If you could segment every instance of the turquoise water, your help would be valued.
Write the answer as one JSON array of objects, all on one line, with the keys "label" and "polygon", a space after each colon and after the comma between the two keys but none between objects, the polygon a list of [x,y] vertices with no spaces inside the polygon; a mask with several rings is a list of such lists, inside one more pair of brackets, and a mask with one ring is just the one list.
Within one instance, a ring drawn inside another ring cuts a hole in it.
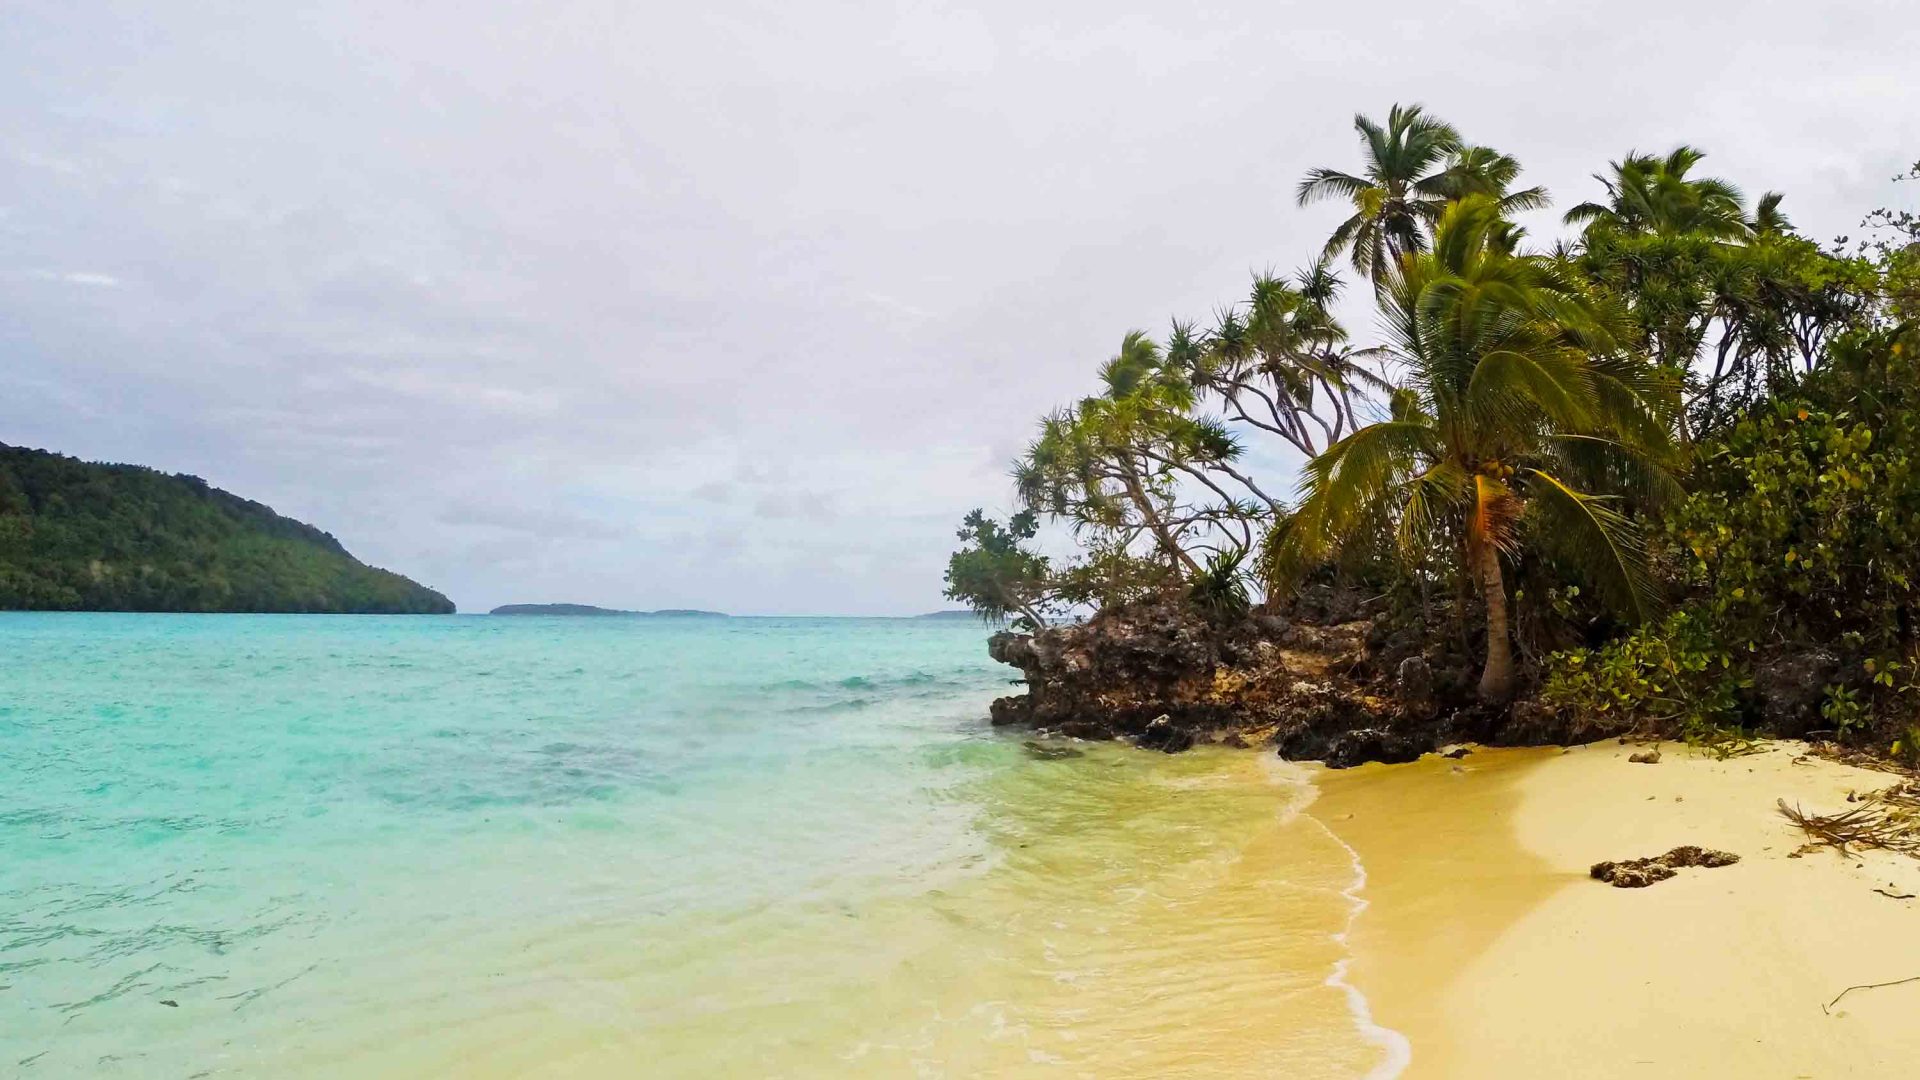
[{"label": "turquoise water", "polygon": [[[1154,756],[1104,746],[1070,761],[1041,761],[983,721],[1011,672],[986,659],[979,625],[915,620],[733,620],[0,614],[0,1069],[25,1076],[714,1075],[1085,1075],[1132,1032],[1159,1039],[1125,1059],[1179,1074],[1151,1017],[1121,1015],[1120,1004],[1266,995],[1304,1020],[1258,1040],[1263,1062],[1312,1068],[1292,1075],[1361,1075],[1378,1055],[1328,978],[1350,910],[1348,863],[1307,829],[1281,827],[1307,787],[1241,755]],[[1167,912],[1227,898],[1262,915],[1181,938]],[[1202,1049],[1195,1076],[1222,1059]]]}]

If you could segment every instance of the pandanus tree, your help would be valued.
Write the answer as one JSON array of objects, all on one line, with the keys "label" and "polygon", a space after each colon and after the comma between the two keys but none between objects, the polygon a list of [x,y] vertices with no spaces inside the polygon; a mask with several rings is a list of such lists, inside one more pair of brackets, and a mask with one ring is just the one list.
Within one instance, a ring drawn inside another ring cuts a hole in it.
[{"label": "pandanus tree", "polygon": [[[1181,578],[1200,574],[1203,568],[1192,552],[1207,544],[1201,534],[1227,533],[1242,551],[1253,544],[1251,522],[1276,513],[1280,505],[1234,465],[1243,449],[1219,421],[1195,414],[1196,394],[1187,373],[1142,331],[1128,333],[1120,350],[1102,369],[1103,392],[1044,418],[1039,435],[1015,466],[1016,489],[1026,507],[1063,518],[1078,532],[1093,530],[1108,547],[1125,551],[1141,538],[1149,539],[1154,556]],[[1183,497],[1197,486],[1221,501],[1198,506]]]},{"label": "pandanus tree", "polygon": [[1197,336],[1189,326],[1176,323],[1168,350],[1169,361],[1185,369],[1195,387],[1215,397],[1228,418],[1280,437],[1303,454],[1313,456],[1357,426],[1356,395],[1382,387],[1381,380],[1364,366],[1349,345],[1347,333],[1329,311],[1343,284],[1324,258],[1288,281],[1269,275],[1256,278],[1248,302],[1222,309],[1211,332]]},{"label": "pandanus tree", "polygon": [[1835,255],[1792,232],[1767,229],[1741,245],[1727,245],[1715,253],[1704,274],[1708,299],[1703,315],[1703,362],[1695,367],[1688,421],[1695,436],[1707,434],[1730,420],[1768,388],[1789,382],[1814,369],[1827,354],[1828,343],[1848,330],[1866,325],[1879,295],[1879,276],[1868,259]]},{"label": "pandanus tree", "polygon": [[1469,196],[1448,207],[1438,219],[1431,251],[1403,255],[1386,277],[1379,298],[1389,356],[1404,382],[1391,399],[1389,418],[1359,428],[1308,463],[1296,513],[1275,531],[1271,569],[1277,585],[1299,576],[1391,520],[1402,554],[1415,559],[1438,541],[1460,543],[1463,565],[1484,602],[1488,637],[1480,696],[1494,702],[1511,696],[1515,679],[1503,561],[1531,543],[1580,568],[1602,596],[1627,617],[1644,616],[1653,602],[1641,540],[1615,495],[1631,484],[1649,494],[1666,490],[1669,443],[1656,403],[1665,391],[1655,368],[1621,348],[1618,312],[1587,291],[1561,260],[1516,251],[1517,234],[1492,196]]}]

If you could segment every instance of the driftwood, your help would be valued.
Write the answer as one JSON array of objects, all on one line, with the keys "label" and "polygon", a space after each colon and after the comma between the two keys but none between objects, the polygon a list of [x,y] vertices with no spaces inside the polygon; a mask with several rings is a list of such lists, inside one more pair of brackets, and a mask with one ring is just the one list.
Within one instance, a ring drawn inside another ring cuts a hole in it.
[{"label": "driftwood", "polygon": [[1879,983],[1850,986],[1843,990],[1833,999],[1822,1006],[1823,1012],[1830,1012],[1831,1007],[1836,1004],[1849,993],[1859,990],[1869,990],[1896,986],[1920,981],[1920,975],[1902,979]]}]

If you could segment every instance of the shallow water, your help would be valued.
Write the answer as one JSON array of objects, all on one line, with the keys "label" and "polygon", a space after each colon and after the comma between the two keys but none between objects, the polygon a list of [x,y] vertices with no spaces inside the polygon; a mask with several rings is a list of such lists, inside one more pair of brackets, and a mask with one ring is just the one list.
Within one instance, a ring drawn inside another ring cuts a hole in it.
[{"label": "shallow water", "polygon": [[1203,751],[1171,758],[1104,745],[1044,761],[983,722],[1010,671],[987,661],[978,625],[894,620],[686,620],[5,614],[0,631],[0,1069],[31,1077],[348,1076],[1362,1076],[1390,1062],[1391,1036],[1363,1024],[1338,976],[1357,869],[1347,849],[1300,810],[1313,796],[1306,775],[1258,754]]}]

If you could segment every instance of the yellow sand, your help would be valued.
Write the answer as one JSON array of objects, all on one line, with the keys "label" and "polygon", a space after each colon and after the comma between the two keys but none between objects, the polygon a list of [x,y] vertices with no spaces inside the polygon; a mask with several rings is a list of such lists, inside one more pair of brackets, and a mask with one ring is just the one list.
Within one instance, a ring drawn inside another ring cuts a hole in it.
[{"label": "yellow sand", "polygon": [[[1790,858],[1805,838],[1776,812],[1776,798],[1824,811],[1845,809],[1847,792],[1885,788],[1895,777],[1799,757],[1793,743],[1724,762],[1668,745],[1659,765],[1628,764],[1631,747],[1603,743],[1570,750],[1479,751],[1457,762],[1433,757],[1407,766],[1371,766],[1321,777],[1323,795],[1311,810],[1359,852],[1368,870],[1367,909],[1354,930],[1352,980],[1369,997],[1375,1021],[1408,1035],[1414,1056],[1406,1077],[1807,1078],[1920,1076],[1920,983],[1851,993],[1827,1015],[1821,1007],[1848,986],[1920,976],[1920,902],[1877,894],[1920,894],[1920,861],[1874,852],[1854,862],[1828,851]],[[1683,869],[1676,878],[1642,889],[1616,889],[1587,878],[1591,862],[1660,854],[1683,843],[1737,852],[1743,861],[1720,869]]]}]

